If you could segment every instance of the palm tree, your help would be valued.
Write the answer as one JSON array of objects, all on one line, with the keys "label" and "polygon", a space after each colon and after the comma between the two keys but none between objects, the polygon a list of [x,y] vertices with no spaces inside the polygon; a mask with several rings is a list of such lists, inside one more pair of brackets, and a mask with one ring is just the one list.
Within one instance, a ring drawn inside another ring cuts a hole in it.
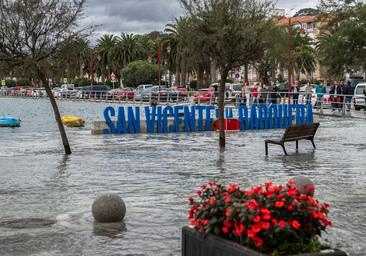
[{"label": "palm tree", "polygon": [[139,49],[137,37],[133,34],[126,34],[122,33],[121,36],[117,37],[116,42],[116,44],[113,50],[113,59],[115,60],[116,66],[116,70],[120,70],[121,69],[130,63],[136,60],[138,60],[139,54]]},{"label": "palm tree", "polygon": [[112,70],[113,72],[115,66],[113,62],[113,52],[116,45],[117,39],[115,36],[111,35],[105,35],[103,36],[97,40],[96,50],[100,57],[100,61],[99,61],[101,72],[103,82],[105,78],[109,76],[108,71],[109,73],[108,68]]},{"label": "palm tree", "polygon": [[316,51],[314,46],[313,39],[307,35],[303,35],[295,31],[293,39],[293,48],[292,52],[293,58],[293,67],[294,71],[297,76],[297,80],[299,80],[300,72],[305,73],[310,73],[314,71],[316,67]]}]

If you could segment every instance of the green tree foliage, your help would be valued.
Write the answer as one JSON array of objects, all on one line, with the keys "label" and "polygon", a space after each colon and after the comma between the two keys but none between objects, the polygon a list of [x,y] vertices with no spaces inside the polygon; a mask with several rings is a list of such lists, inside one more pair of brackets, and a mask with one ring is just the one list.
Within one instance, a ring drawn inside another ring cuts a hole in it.
[{"label": "green tree foliage", "polygon": [[146,61],[137,61],[129,64],[124,68],[123,68],[121,72],[122,80],[124,85],[130,87],[136,87],[141,84],[152,84],[156,82],[157,78],[157,74],[158,68],[156,64],[153,64]]},{"label": "green tree foliage", "polygon": [[181,3],[192,22],[191,35],[199,34],[200,40],[193,39],[194,46],[195,51],[200,52],[216,62],[221,74],[222,81],[220,85],[219,96],[220,143],[220,147],[225,147],[224,116],[224,104],[225,82],[230,70],[239,66],[248,61],[254,61],[259,58],[263,47],[262,39],[270,21],[268,19],[272,4],[268,1],[242,0],[180,0]]},{"label": "green tree foliage", "polygon": [[323,29],[323,32],[318,37],[317,49],[321,64],[327,67],[329,75],[338,79],[343,77],[345,72],[353,72],[366,70],[366,5],[363,1],[333,0],[322,0],[318,8],[323,12],[320,17],[326,24]]},{"label": "green tree foliage", "polygon": [[44,68],[47,64],[51,65],[51,58],[56,56],[57,51],[64,45],[80,36],[86,30],[78,28],[78,22],[83,12],[85,0],[76,0],[72,1],[60,0],[34,0],[30,1],[18,0],[14,0],[10,1],[0,0],[0,54],[2,55],[3,61],[9,64],[9,66],[20,66],[27,67],[33,70],[36,76],[43,84],[49,97],[60,132],[66,154],[71,154],[71,150],[55,99],[48,84],[47,73]]},{"label": "green tree foliage", "polygon": [[89,86],[91,83],[91,81],[86,78],[79,78],[75,80],[74,83],[75,87],[82,87]]},{"label": "green tree foliage", "polygon": [[301,16],[315,16],[319,14],[320,13],[318,9],[310,8],[303,8],[296,12],[296,15],[295,13],[294,17]]}]

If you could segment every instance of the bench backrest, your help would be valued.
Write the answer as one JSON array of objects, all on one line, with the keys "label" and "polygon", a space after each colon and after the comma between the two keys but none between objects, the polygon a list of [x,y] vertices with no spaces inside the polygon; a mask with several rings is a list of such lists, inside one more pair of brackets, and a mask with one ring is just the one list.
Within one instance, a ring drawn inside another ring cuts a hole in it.
[{"label": "bench backrest", "polygon": [[317,130],[319,126],[319,123],[314,123],[314,124],[295,126],[291,126],[287,128],[282,138],[282,141],[288,141],[300,139],[310,138],[314,137]]}]

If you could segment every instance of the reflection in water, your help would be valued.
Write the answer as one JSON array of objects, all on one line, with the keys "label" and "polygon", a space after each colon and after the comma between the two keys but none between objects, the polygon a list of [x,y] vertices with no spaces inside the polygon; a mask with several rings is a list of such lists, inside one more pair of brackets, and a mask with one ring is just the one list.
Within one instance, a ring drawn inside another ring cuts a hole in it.
[{"label": "reflection in water", "polygon": [[[326,118],[321,120],[321,126],[316,137],[318,149],[313,151],[311,144],[301,143],[299,153],[284,157],[281,147],[271,147],[269,157],[264,156],[264,140],[281,136],[284,130],[276,130],[228,134],[227,139],[228,144],[225,152],[218,152],[218,135],[214,133],[111,136],[91,136],[88,128],[92,119],[102,119],[102,111],[107,104],[99,103],[60,102],[61,114],[77,114],[87,120],[87,127],[83,129],[67,129],[73,153],[70,157],[64,157],[55,120],[50,114],[51,108],[46,100],[0,99],[0,110],[5,114],[20,117],[23,121],[23,127],[14,130],[0,129],[0,221],[35,218],[57,220],[56,224],[42,228],[14,230],[0,226],[0,256],[58,255],[181,255],[181,227],[187,224],[187,196],[195,193],[199,186],[209,181],[236,182],[244,186],[250,186],[270,180],[276,183],[283,183],[293,176],[300,175],[308,176],[314,181],[317,195],[331,205],[331,216],[334,226],[324,239],[332,245],[346,250],[352,255],[363,255],[366,249],[363,239],[366,235],[366,217],[364,211],[366,207],[366,185],[364,148],[366,123],[362,121]],[[120,194],[126,203],[127,214],[123,224],[107,226],[94,224],[90,206],[97,194],[109,192]],[[292,153],[296,148],[289,144]]]},{"label": "reflection in water", "polygon": [[112,238],[117,237],[123,237],[123,233],[127,231],[127,230],[126,226],[124,222],[112,223],[102,223],[94,222],[93,227],[93,231],[94,235],[99,236],[104,236]]}]

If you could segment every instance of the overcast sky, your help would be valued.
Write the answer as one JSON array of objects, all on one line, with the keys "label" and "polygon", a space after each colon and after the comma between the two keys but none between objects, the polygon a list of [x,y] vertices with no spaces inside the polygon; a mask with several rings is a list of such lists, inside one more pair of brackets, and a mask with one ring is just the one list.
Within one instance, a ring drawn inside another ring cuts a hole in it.
[{"label": "overcast sky", "polygon": [[[118,34],[122,32],[127,33],[147,33],[155,30],[162,31],[164,30],[165,24],[170,23],[175,17],[184,14],[178,2],[174,0],[87,0],[86,15],[84,22],[87,24],[97,25],[94,37],[98,37],[104,34]],[[277,8],[282,8],[287,10],[287,12],[292,14],[302,8],[311,7],[315,7],[317,3],[317,0],[278,0],[277,4]]]}]

